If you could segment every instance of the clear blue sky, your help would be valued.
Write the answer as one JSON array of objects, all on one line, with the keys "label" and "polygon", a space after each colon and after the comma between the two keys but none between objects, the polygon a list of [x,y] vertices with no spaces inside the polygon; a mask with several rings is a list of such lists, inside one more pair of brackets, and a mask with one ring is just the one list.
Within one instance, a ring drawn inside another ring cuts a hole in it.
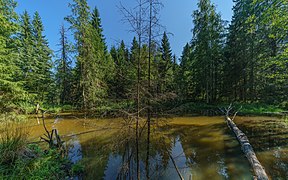
[{"label": "clear blue sky", "polygon": [[[197,7],[196,5],[199,0],[162,0],[164,7],[161,11],[161,23],[166,27],[166,31],[170,32],[174,35],[169,37],[173,53],[175,53],[177,57],[181,56],[182,50],[185,44],[191,40],[192,36],[191,30],[193,27],[191,14]],[[58,50],[59,30],[60,26],[63,22],[67,27],[68,25],[63,18],[71,13],[67,4],[73,0],[15,0],[18,2],[17,12],[22,14],[24,10],[27,10],[31,16],[32,16],[35,11],[39,12],[43,22],[45,30],[44,34],[45,34],[49,42],[50,48],[54,50]],[[100,16],[102,20],[102,24],[107,44],[109,48],[113,45],[119,43],[119,41],[124,40],[127,45],[130,45],[134,35],[128,32],[129,28],[129,24],[124,24],[121,20],[122,16],[117,6],[119,6],[120,0],[87,0],[92,10],[96,5],[100,12]],[[232,0],[211,0],[217,6],[217,11],[221,13],[223,19],[230,21],[232,16],[232,8],[233,4]],[[135,0],[122,0],[123,4],[132,7]]]}]

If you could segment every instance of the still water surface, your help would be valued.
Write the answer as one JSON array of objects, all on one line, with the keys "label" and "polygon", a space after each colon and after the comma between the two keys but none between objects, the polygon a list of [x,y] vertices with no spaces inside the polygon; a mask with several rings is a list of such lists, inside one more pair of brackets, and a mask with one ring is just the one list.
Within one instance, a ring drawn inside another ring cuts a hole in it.
[{"label": "still water surface", "polygon": [[[185,179],[194,179],[198,180],[215,179],[253,179],[253,173],[234,136],[229,129],[226,124],[223,117],[212,117],[201,116],[197,117],[186,117],[154,120],[151,130],[148,166],[146,157],[147,151],[147,134],[144,127],[141,138],[139,140],[139,154],[141,175],[141,179],[146,179],[148,170],[150,179],[165,179],[169,180],[180,179],[176,169],[177,169]],[[47,119],[46,122],[48,129],[56,128],[69,147],[69,157],[74,163],[81,161],[85,166],[84,179],[136,179],[136,170],[135,129],[132,121],[120,119],[82,119],[68,114],[57,117]],[[284,119],[271,117],[237,117],[235,121],[239,128],[245,132],[254,148],[258,158],[272,179],[288,179],[288,124]],[[42,124],[38,124],[37,119],[32,118],[29,127],[31,135],[31,141],[39,140],[39,137],[45,133]]]}]

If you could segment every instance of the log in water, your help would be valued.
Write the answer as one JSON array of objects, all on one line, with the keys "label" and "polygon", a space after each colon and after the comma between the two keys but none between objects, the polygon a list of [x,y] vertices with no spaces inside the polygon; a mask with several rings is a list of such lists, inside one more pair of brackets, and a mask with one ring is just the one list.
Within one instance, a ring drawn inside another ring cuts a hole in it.
[{"label": "log in water", "polygon": [[229,127],[234,133],[241,146],[241,148],[248,160],[253,169],[255,176],[256,176],[255,179],[260,180],[267,180],[269,179],[266,173],[264,168],[261,164],[257,158],[255,153],[247,137],[236,125],[227,115],[226,118],[225,118]]}]

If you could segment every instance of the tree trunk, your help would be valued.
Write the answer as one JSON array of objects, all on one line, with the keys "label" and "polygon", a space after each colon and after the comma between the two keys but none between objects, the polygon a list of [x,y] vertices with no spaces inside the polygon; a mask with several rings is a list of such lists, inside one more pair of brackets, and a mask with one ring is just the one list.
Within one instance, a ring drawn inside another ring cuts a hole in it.
[{"label": "tree trunk", "polygon": [[248,160],[250,164],[253,169],[254,173],[256,177],[253,179],[262,180],[267,180],[269,179],[266,173],[264,168],[261,164],[257,158],[255,153],[247,137],[236,125],[227,115],[225,118],[225,119],[229,128],[233,131],[237,139],[241,146],[241,148]]}]

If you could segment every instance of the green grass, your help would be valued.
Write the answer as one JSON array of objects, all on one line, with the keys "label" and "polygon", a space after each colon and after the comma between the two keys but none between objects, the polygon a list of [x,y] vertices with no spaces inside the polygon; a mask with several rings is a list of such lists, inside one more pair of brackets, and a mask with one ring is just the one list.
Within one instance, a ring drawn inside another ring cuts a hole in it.
[{"label": "green grass", "polygon": [[259,103],[246,104],[242,103],[244,104],[235,104],[235,109],[240,109],[239,112],[240,113],[246,115],[268,115],[270,113],[277,113],[282,112],[285,110],[275,105],[270,105]]},{"label": "green grass", "polygon": [[15,128],[13,124],[14,123],[6,123],[5,125],[4,123],[4,128],[1,128],[0,141],[0,164],[5,164],[10,165],[14,163],[20,155],[24,155],[26,150],[25,148],[26,146],[28,133],[22,128]]},{"label": "green grass", "polygon": [[25,148],[21,150],[25,153],[17,153],[17,156],[15,156],[14,162],[6,163],[8,162],[2,162],[0,165],[0,178],[7,179],[65,179],[73,174],[76,175],[75,171],[72,173],[72,166],[68,159],[62,157],[60,153],[56,150],[48,150],[44,151],[36,145],[25,146]]},{"label": "green grass", "polygon": [[[175,108],[174,108],[169,111],[168,112],[172,114],[185,115],[193,114],[206,115],[220,115],[224,114],[218,109],[220,108],[224,108],[229,106],[229,104],[224,103],[212,105],[213,104],[197,103],[193,102],[189,102],[180,105]],[[280,107],[281,106],[263,104],[261,103],[233,103],[232,106],[233,106],[233,110],[239,110],[239,115],[269,115],[269,113],[277,113],[285,111],[286,110]]]},{"label": "green grass", "polygon": [[2,123],[0,127],[0,179],[64,179],[68,177],[72,177],[77,175],[83,171],[83,167],[79,164],[73,165],[59,150],[55,149],[48,149],[50,148],[43,149],[35,144],[27,144],[28,133],[25,128],[21,128],[13,123]]}]

